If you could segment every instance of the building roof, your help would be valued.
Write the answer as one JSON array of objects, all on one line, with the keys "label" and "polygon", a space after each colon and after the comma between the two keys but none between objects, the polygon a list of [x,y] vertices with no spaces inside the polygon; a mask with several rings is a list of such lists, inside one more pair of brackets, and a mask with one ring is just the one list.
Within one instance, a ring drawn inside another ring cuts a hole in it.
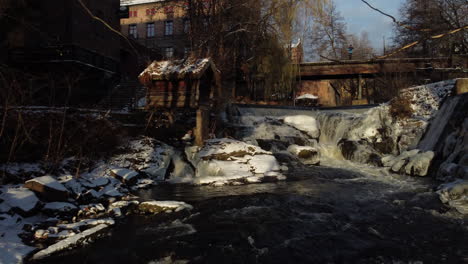
[{"label": "building roof", "polygon": [[135,5],[146,4],[150,3],[163,2],[167,0],[120,0],[120,5],[123,6],[128,6]]},{"label": "building roof", "polygon": [[200,79],[203,75],[207,69],[211,68],[213,72],[218,73],[218,71],[210,58],[199,59],[189,58],[188,59],[167,61],[155,61],[148,66],[140,75],[139,77],[143,82],[157,80],[169,80],[190,78],[193,79]]}]

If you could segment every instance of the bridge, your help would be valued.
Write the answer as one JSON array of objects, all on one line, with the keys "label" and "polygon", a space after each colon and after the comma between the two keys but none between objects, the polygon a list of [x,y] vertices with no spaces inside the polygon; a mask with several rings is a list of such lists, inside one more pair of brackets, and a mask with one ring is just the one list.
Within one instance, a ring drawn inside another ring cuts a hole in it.
[{"label": "bridge", "polygon": [[364,60],[331,61],[325,62],[301,63],[299,66],[297,95],[309,93],[319,97],[319,103],[323,106],[336,106],[342,104],[341,99],[343,96],[340,92],[340,87],[333,83],[333,80],[351,80],[354,84],[356,93],[350,95],[354,104],[366,104],[372,102],[372,98],[375,91],[375,81],[371,85],[369,81],[380,77],[391,78],[397,76],[411,76],[415,78],[424,79],[440,80],[467,76],[468,62],[468,55],[457,55],[459,56],[435,58],[400,58],[396,59]]},{"label": "bridge", "polygon": [[[339,61],[323,62],[301,63],[300,65],[300,76],[302,80],[342,79],[355,78],[359,76],[366,77],[373,77],[378,74],[393,73],[405,73],[414,72],[418,70],[437,69],[444,69],[451,68],[454,61],[446,57],[441,58],[412,58],[392,59],[370,60],[357,60]],[[467,57],[464,60],[458,61],[461,67],[468,68],[467,61]]]}]

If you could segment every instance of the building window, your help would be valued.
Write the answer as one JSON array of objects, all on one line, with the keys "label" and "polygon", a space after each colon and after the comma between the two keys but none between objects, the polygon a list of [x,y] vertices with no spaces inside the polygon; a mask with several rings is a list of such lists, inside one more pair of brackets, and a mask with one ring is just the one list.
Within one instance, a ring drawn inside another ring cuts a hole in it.
[{"label": "building window", "polygon": [[165,35],[168,36],[173,35],[173,21],[165,21]]},{"label": "building window", "polygon": [[164,51],[165,57],[168,59],[172,58],[174,55],[174,48],[172,47],[166,47]]},{"label": "building window", "polygon": [[137,17],[138,15],[137,16],[137,11],[130,11],[129,16],[130,17]]},{"label": "building window", "polygon": [[137,26],[136,24],[131,24],[133,25],[129,25],[129,36],[136,39],[137,37],[138,39]]},{"label": "building window", "polygon": [[187,34],[190,32],[190,20],[186,18],[186,19],[183,20],[183,32]]},{"label": "building window", "polygon": [[151,15],[151,13],[150,9],[146,9],[146,14],[147,16]]},{"label": "building window", "polygon": [[153,23],[147,23],[146,26],[146,34],[147,38],[151,38],[155,37],[155,24]]}]

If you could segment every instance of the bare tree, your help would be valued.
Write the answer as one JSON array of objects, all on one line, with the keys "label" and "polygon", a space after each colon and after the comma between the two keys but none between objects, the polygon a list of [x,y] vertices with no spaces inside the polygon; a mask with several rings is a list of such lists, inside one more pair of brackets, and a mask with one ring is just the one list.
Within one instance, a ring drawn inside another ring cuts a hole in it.
[{"label": "bare tree", "polygon": [[324,5],[323,12],[318,13],[313,19],[313,23],[311,35],[312,50],[316,58],[320,56],[333,59],[341,59],[341,51],[346,45],[346,25],[343,18],[339,12],[334,1],[329,1]]},{"label": "bare tree", "polygon": [[396,35],[394,40],[400,47],[419,40],[422,44],[407,51],[407,56],[423,56],[427,57],[448,56],[455,52],[468,54],[468,32],[464,30],[444,38],[436,39],[431,39],[430,36],[444,33],[468,25],[468,2],[464,0],[407,0],[403,5],[400,10],[402,21],[394,27]]}]

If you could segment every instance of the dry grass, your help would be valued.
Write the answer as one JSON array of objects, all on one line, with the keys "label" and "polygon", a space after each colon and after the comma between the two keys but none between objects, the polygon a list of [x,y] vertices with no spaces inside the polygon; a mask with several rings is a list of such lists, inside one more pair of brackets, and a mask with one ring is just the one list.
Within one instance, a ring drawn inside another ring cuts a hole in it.
[{"label": "dry grass", "polygon": [[413,109],[411,107],[411,101],[408,96],[403,95],[401,95],[396,98],[393,99],[390,103],[390,114],[394,120],[404,120],[409,118],[412,117],[413,113]]}]

